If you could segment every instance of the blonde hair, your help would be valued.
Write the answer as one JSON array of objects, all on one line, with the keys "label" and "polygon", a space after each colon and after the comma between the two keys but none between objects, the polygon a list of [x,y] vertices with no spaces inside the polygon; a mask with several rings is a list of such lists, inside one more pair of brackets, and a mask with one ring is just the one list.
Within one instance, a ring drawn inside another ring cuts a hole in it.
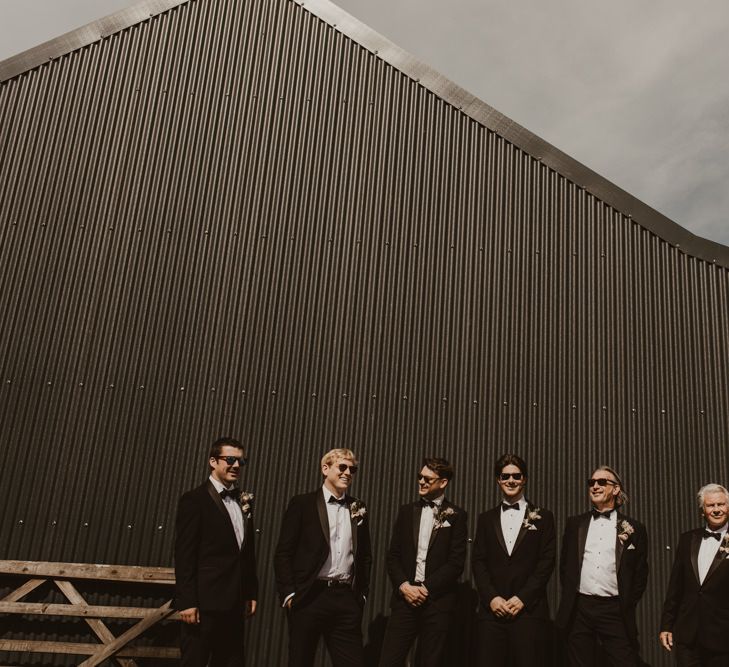
[{"label": "blonde hair", "polygon": [[331,466],[337,458],[352,460],[355,465],[358,463],[355,455],[352,450],[344,448],[336,448],[327,452],[321,459],[321,466]]},{"label": "blonde hair", "polygon": [[697,501],[701,516],[703,516],[704,498],[706,494],[713,493],[723,493],[729,503],[729,491],[722,485],[715,483],[711,483],[701,487],[697,494]]}]

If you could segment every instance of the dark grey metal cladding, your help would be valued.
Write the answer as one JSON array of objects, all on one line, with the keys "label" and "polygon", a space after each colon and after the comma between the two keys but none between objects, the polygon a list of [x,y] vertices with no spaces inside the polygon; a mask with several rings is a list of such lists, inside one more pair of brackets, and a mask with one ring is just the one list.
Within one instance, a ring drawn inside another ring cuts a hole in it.
[{"label": "dark grey metal cladding", "polygon": [[285,625],[273,596],[271,556],[286,497],[318,484],[318,458],[330,446],[351,445],[361,456],[361,472],[355,489],[370,505],[376,558],[368,622],[387,612],[389,590],[382,559],[397,505],[413,496],[419,457],[427,451],[447,455],[457,467],[453,498],[476,515],[496,500],[490,465],[497,454],[512,448],[528,457],[532,499],[553,509],[559,522],[585,507],[584,480],[597,462],[609,461],[623,471],[633,500],[629,510],[648,525],[653,543],[651,584],[639,611],[647,657],[662,665],[653,639],[673,546],[680,531],[694,525],[693,493],[704,482],[723,477],[727,468],[727,282],[726,249],[695,238],[689,255],[681,230],[572,162],[546,150],[533,137],[417,63],[332,6],[321,2],[195,0],[8,79],[0,86],[0,476],[6,501],[0,527],[0,558],[170,565],[175,499],[205,476],[205,448],[222,431],[237,434],[252,448],[245,484],[256,492],[263,602],[249,639],[251,664],[279,664],[285,651]]}]

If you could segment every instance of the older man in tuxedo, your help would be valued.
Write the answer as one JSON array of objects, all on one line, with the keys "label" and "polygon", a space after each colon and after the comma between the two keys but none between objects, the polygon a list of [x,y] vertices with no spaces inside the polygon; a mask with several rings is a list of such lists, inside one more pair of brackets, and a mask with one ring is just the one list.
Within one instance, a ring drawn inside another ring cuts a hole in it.
[{"label": "older man in tuxedo", "polygon": [[350,449],[335,449],[326,453],[321,460],[322,486],[315,491],[293,497],[285,511],[274,559],[276,582],[282,606],[287,610],[289,633],[289,667],[305,667],[313,664],[318,643],[322,636],[335,667],[361,667],[364,663],[361,625],[363,608],[368,590],[371,562],[369,516],[365,504],[347,493],[358,468],[355,454]]},{"label": "older man in tuxedo", "polygon": [[589,498],[593,506],[590,512],[568,518],[563,538],[560,563],[562,595],[556,620],[559,627],[566,631],[568,660],[571,667],[591,667],[598,664],[596,643],[600,644],[603,654],[612,666],[631,667],[640,665],[636,609],[646,587],[648,574],[647,553],[647,534],[644,525],[620,512],[628,497],[618,473],[608,466],[599,466],[587,482]]},{"label": "older man in tuxedo", "polygon": [[550,511],[525,499],[527,468],[525,461],[515,454],[505,454],[496,461],[494,472],[501,498],[498,506],[479,515],[472,559],[472,569],[479,595],[478,630],[479,664],[497,667],[537,667],[547,664],[549,652],[549,609],[546,594],[546,587],[554,569],[556,556],[555,519]]},{"label": "older man in tuxedo", "polygon": [[677,664],[683,667],[729,667],[729,535],[727,528],[729,517],[729,494],[726,488],[717,484],[708,484],[700,489],[697,496],[700,512],[705,522],[705,527],[686,532],[680,535],[663,609],[659,639],[665,649],[674,653]]},{"label": "older man in tuxedo", "polygon": [[244,618],[255,613],[258,584],[257,579],[251,504],[253,495],[235,488],[243,467],[248,462],[242,444],[233,438],[223,437],[214,442],[209,453],[210,477],[202,485],[184,494],[179,501],[176,520],[175,555],[175,606],[183,622],[181,648],[183,667],[239,667],[244,664],[243,640],[244,634]]},{"label": "older man in tuxedo", "polygon": [[391,613],[383,643],[380,667],[399,667],[405,665],[408,653],[416,638],[418,642],[418,666],[438,667],[443,664],[443,657],[450,621],[456,602],[456,584],[464,568],[467,534],[467,513],[446,499],[445,491],[453,477],[453,468],[446,459],[427,456],[423,461],[418,477],[418,501],[401,506],[394,525],[386,560],[388,574],[393,586]]}]

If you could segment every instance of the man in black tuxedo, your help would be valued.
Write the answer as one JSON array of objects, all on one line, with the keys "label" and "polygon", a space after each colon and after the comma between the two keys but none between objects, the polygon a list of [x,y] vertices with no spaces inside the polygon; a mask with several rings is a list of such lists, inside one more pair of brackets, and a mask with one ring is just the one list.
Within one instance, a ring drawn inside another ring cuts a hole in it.
[{"label": "man in black tuxedo", "polygon": [[240,476],[241,468],[247,461],[245,451],[240,442],[228,437],[219,439],[212,445],[209,456],[210,476],[204,484],[184,494],[179,501],[176,522],[175,557],[175,609],[179,610],[182,622],[181,663],[184,667],[239,667],[244,664],[243,642],[244,634],[244,618],[255,613],[258,588],[251,507],[252,494],[238,490],[235,485]]},{"label": "man in black tuxedo", "polygon": [[453,467],[443,458],[425,458],[418,476],[419,500],[402,506],[398,512],[386,558],[387,571],[394,588],[391,603],[391,614],[385,634],[379,667],[398,667],[404,665],[409,651],[416,637],[418,641],[418,665],[436,667],[441,666],[451,616],[456,604],[456,584],[464,568],[467,534],[467,513],[445,499],[445,490],[453,476]]},{"label": "man in black tuxedo", "polygon": [[729,534],[726,529],[729,516],[729,493],[726,488],[717,484],[708,484],[698,491],[698,503],[707,528],[688,531],[681,535],[675,557],[662,614],[660,640],[665,649],[674,652],[677,664],[683,667],[729,667]]},{"label": "man in black tuxedo", "polygon": [[361,625],[363,608],[368,590],[371,565],[371,552],[367,510],[364,503],[348,495],[347,491],[358,469],[354,453],[348,449],[333,449],[321,459],[321,471],[324,478],[323,486],[313,492],[293,497],[285,511],[274,559],[276,582],[282,606],[286,608],[289,628],[289,666],[294,667],[312,666],[319,638],[323,637],[334,666],[361,667],[364,663]]},{"label": "man in black tuxedo", "polygon": [[607,466],[600,466],[588,481],[589,498],[594,508],[589,512],[568,518],[563,538],[560,563],[562,595],[556,622],[566,632],[569,664],[574,667],[585,667],[597,664],[596,643],[600,643],[603,653],[613,666],[641,666],[636,619],[636,607],[646,588],[648,574],[647,553],[647,535],[644,525],[619,511],[628,498],[617,471]]},{"label": "man in black tuxedo", "polygon": [[527,468],[524,460],[513,454],[505,454],[497,460],[494,471],[502,500],[496,507],[479,515],[472,557],[472,569],[480,601],[478,616],[478,640],[479,663],[502,667],[537,667],[547,664],[549,652],[549,610],[546,594],[546,587],[554,569],[556,556],[556,544],[554,518],[551,512],[526,500],[524,492],[527,481]]}]

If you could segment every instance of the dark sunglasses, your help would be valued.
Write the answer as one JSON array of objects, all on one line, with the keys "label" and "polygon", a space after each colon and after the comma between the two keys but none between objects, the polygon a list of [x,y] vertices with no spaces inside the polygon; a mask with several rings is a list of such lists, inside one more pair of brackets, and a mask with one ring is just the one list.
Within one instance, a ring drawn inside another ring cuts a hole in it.
[{"label": "dark sunglasses", "polygon": [[337,467],[340,473],[345,473],[348,469],[351,475],[356,474],[358,470],[358,466],[354,465],[355,466],[349,466],[346,464],[340,463]]},{"label": "dark sunglasses", "polygon": [[588,487],[593,487],[597,483],[601,487],[605,487],[609,484],[610,485],[615,485],[618,483],[611,480],[603,478],[596,479],[592,478],[587,480]]},{"label": "dark sunglasses", "polygon": [[428,477],[421,474],[417,474],[417,479],[418,481],[422,481],[427,485],[429,485],[438,480],[442,478],[438,477]]},{"label": "dark sunglasses", "polygon": [[240,466],[244,466],[247,464],[247,460],[245,457],[227,456],[215,456],[214,458],[218,460],[224,460],[227,465],[232,466],[237,462],[238,462]]},{"label": "dark sunglasses", "polygon": [[498,477],[500,481],[506,481],[511,478],[517,481],[523,480],[523,473],[517,472],[519,473],[500,473]]}]

